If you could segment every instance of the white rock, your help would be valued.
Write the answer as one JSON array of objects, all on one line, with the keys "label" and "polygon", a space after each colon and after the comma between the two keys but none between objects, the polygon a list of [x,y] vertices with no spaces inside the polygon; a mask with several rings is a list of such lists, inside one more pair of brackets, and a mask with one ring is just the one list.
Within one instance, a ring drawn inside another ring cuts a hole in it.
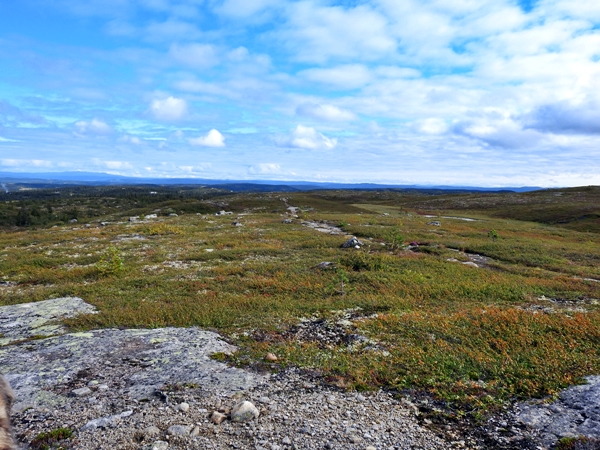
[{"label": "white rock", "polygon": [[235,422],[245,422],[250,421],[259,417],[259,412],[255,405],[248,401],[243,401],[233,406],[231,413],[231,420]]},{"label": "white rock", "polygon": [[188,411],[189,411],[190,407],[188,403],[184,402],[178,405],[178,407],[179,411],[184,412],[184,413]]}]

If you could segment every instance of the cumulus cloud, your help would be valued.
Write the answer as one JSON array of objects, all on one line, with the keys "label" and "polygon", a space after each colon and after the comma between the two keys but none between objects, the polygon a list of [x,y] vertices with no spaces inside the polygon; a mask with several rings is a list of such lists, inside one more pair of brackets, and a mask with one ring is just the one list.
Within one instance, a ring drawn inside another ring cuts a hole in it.
[{"label": "cumulus cloud", "polygon": [[151,102],[150,107],[150,112],[157,120],[164,121],[176,121],[181,119],[186,115],[188,107],[187,106],[187,102],[183,99],[177,98],[170,96],[164,99],[156,99]]},{"label": "cumulus cloud", "polygon": [[212,164],[210,163],[200,163],[202,164],[192,165],[185,165],[177,166],[177,170],[178,169],[188,174],[193,174],[205,172],[208,170],[212,169]]},{"label": "cumulus cloud", "polygon": [[79,121],[75,123],[75,127],[78,134],[85,135],[95,135],[100,136],[105,135],[109,135],[113,133],[113,128],[105,122],[96,118],[95,118],[90,121]]},{"label": "cumulus cloud", "polygon": [[275,174],[281,172],[281,167],[279,164],[271,163],[262,163],[250,167],[248,170],[249,173],[254,174]]},{"label": "cumulus cloud", "polygon": [[429,118],[427,119],[419,120],[414,122],[413,127],[416,131],[424,134],[433,135],[437,135],[445,133],[449,129],[448,124],[444,120],[437,118]]},{"label": "cumulus cloud", "polygon": [[470,120],[460,121],[453,126],[454,133],[478,140],[488,146],[510,149],[527,148],[533,147],[540,143],[544,138],[542,134],[534,130],[528,129],[523,129],[520,124],[508,117],[494,119],[493,116]]},{"label": "cumulus cloud", "polygon": [[103,167],[110,170],[133,169],[133,167],[131,163],[124,161],[102,160],[98,158],[95,158],[92,160],[95,165]]},{"label": "cumulus cloud", "polygon": [[189,143],[194,146],[217,147],[225,147],[224,137],[219,131],[215,129],[211,129],[205,136],[201,136],[197,138],[193,138],[189,139]]},{"label": "cumulus cloud", "polygon": [[364,86],[372,80],[372,76],[366,66],[361,64],[350,64],[327,68],[315,68],[303,70],[298,73],[299,76],[309,81],[325,84],[338,89],[356,89]]},{"label": "cumulus cloud", "polygon": [[289,46],[294,53],[295,58],[301,61],[323,63],[333,58],[342,59],[355,58],[363,60],[374,60],[390,54],[396,49],[396,43],[393,37],[388,33],[388,22],[384,16],[367,5],[359,5],[355,7],[347,8],[340,6],[317,6],[314,2],[304,1],[292,3],[288,8],[288,24],[278,33],[278,37]]},{"label": "cumulus cloud", "polygon": [[307,127],[300,124],[291,132],[291,134],[284,138],[277,139],[278,143],[285,146],[310,150],[329,150],[335,148],[337,144],[337,139],[332,139],[328,138],[311,127]]},{"label": "cumulus cloud", "polygon": [[351,112],[329,104],[325,104],[303,103],[296,108],[296,114],[318,120],[333,121],[348,121],[357,119],[356,115]]}]

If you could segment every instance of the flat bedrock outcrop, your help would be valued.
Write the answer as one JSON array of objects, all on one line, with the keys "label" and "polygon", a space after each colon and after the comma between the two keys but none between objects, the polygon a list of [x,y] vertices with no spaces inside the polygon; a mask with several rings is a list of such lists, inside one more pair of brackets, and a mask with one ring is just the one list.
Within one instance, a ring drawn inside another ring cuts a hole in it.
[{"label": "flat bedrock outcrop", "polygon": [[591,376],[586,378],[587,384],[573,386],[561,392],[558,399],[551,403],[524,403],[517,405],[516,417],[538,434],[545,445],[550,446],[559,439],[565,437],[576,437],[583,436],[593,438],[600,438],[600,376]]},{"label": "flat bedrock outcrop", "polygon": [[131,329],[109,329],[67,334],[21,342],[29,336],[65,332],[61,324],[51,324],[57,319],[96,311],[92,306],[77,298],[65,298],[21,305],[0,307],[0,332],[8,341],[17,343],[0,347],[0,367],[18,396],[15,412],[31,406],[47,407],[65,404],[71,397],[80,395],[84,388],[115,390],[131,398],[140,399],[152,397],[156,389],[169,384],[194,384],[218,393],[234,392],[248,389],[263,382],[268,377],[228,366],[210,358],[213,353],[233,353],[237,348],[226,342],[216,333],[195,328]]},{"label": "flat bedrock outcrop", "polygon": [[59,320],[84,314],[92,314],[97,313],[95,307],[76,297],[65,297],[37,302],[13,305],[0,307],[0,346],[35,337],[60,335],[68,332]]}]

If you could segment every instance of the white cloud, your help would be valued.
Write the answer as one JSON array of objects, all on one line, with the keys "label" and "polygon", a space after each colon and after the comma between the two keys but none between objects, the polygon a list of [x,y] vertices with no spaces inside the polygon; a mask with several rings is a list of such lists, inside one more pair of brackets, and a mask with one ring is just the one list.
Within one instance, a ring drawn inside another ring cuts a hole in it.
[{"label": "white cloud", "polygon": [[112,134],[113,130],[111,126],[104,122],[95,118],[90,121],[79,121],[74,124],[79,134],[90,135],[107,135]]},{"label": "white cloud", "polygon": [[187,112],[187,104],[185,100],[170,96],[164,99],[156,99],[151,102],[150,107],[150,111],[157,120],[164,121],[176,121],[183,118]]},{"label": "white cloud", "polygon": [[351,112],[329,104],[325,104],[303,103],[296,108],[296,114],[312,118],[317,120],[334,121],[348,121],[357,119],[356,115]]},{"label": "white cloud", "polygon": [[254,174],[276,174],[281,172],[281,167],[279,164],[271,163],[262,163],[250,167],[248,170],[249,173]]},{"label": "white cloud", "polygon": [[195,43],[186,45],[174,44],[170,47],[169,56],[178,63],[196,68],[208,68],[217,65],[219,62],[219,53],[215,46],[208,44],[201,44]]},{"label": "white cloud", "polygon": [[390,54],[396,49],[396,43],[387,30],[388,23],[385,17],[367,5],[359,5],[353,8],[346,8],[339,6],[318,6],[311,1],[300,1],[289,4],[287,14],[288,21],[277,35],[294,53],[294,58],[301,61],[323,63],[333,58],[338,59],[349,59],[374,60]]},{"label": "white cloud", "polygon": [[419,120],[413,124],[413,128],[417,131],[421,133],[432,135],[436,135],[445,133],[449,129],[448,124],[444,120],[437,118],[427,118],[429,119]]},{"label": "white cloud", "polygon": [[325,69],[319,68],[306,69],[298,73],[299,76],[309,81],[325,84],[337,89],[354,89],[362,87],[370,82],[373,78],[367,67],[361,64],[350,64]]},{"label": "white cloud", "polygon": [[193,138],[189,139],[189,143],[194,146],[217,147],[225,147],[224,137],[219,131],[215,129],[211,129],[205,136],[201,136],[197,138]]},{"label": "white cloud", "polygon": [[133,169],[133,165],[129,162],[121,161],[101,160],[100,158],[92,158],[92,162],[97,166],[103,167],[110,170]]},{"label": "white cloud", "polygon": [[288,137],[277,139],[277,140],[280,145],[311,150],[329,150],[335,148],[337,144],[337,139],[331,139],[318,132],[313,128],[304,126],[299,124],[291,133]]},{"label": "white cloud", "polygon": [[0,135],[0,142],[21,142],[21,141],[8,138],[2,137]]},{"label": "white cloud", "polygon": [[53,166],[53,163],[51,161],[43,160],[37,160],[15,159],[2,159],[0,161],[3,166],[10,167],[34,167],[38,168],[43,167],[47,168]]},{"label": "white cloud", "polygon": [[200,163],[202,164],[192,165],[185,165],[177,166],[177,170],[178,169],[187,174],[193,174],[206,172],[206,171],[211,169],[213,164],[209,163]]}]

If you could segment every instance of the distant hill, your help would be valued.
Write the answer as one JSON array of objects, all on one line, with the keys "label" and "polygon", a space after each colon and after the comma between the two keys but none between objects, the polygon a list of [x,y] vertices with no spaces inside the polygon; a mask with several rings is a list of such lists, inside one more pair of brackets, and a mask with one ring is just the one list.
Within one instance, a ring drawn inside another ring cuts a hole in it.
[{"label": "distant hill", "polygon": [[418,189],[471,192],[495,192],[502,191],[525,192],[541,190],[541,187],[513,187],[491,188],[474,186],[412,185],[364,183],[342,183],[297,181],[255,180],[234,180],[187,178],[153,178],[129,177],[104,173],[86,172],[58,172],[36,173],[22,173],[0,172],[0,183],[14,183],[45,186],[78,185],[98,186],[105,185],[139,185],[143,184],[156,185],[201,185],[230,190],[237,192],[264,191],[272,191],[289,192],[328,189],[358,189],[362,190],[381,189]]}]

